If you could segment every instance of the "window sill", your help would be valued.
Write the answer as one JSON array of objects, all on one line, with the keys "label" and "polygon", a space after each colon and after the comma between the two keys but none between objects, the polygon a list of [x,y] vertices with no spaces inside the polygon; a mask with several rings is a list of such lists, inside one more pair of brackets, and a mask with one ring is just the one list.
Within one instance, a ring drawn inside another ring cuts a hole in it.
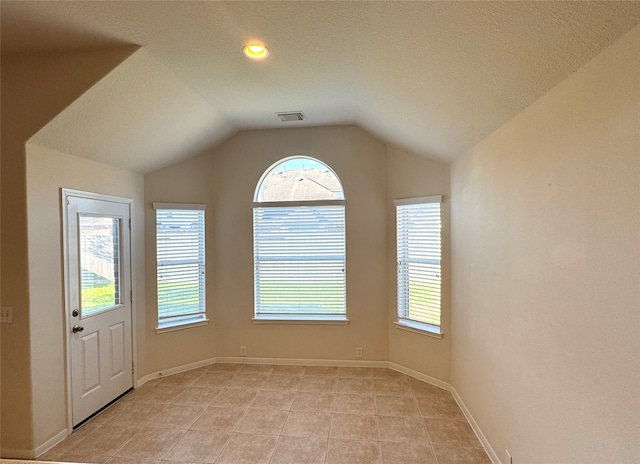
[{"label": "window sill", "polygon": [[399,329],[419,334],[439,339],[443,339],[443,335],[440,327],[422,323],[419,322],[407,321],[402,320],[402,321],[393,322],[397,329]]},{"label": "window sill", "polygon": [[210,319],[199,318],[194,320],[194,319],[183,321],[171,323],[166,323],[159,326],[155,329],[157,333],[162,333],[169,332],[191,328],[196,327],[207,325]]},{"label": "window sill", "polygon": [[344,316],[312,316],[304,317],[286,316],[288,317],[280,316],[259,316],[251,319],[254,324],[283,324],[306,325],[349,325],[349,319]]}]

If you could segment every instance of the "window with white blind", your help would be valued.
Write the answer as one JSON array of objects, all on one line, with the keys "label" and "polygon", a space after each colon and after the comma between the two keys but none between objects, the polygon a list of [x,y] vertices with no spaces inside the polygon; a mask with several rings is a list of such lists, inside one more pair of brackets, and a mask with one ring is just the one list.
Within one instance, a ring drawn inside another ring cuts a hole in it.
[{"label": "window with white blind", "polygon": [[325,164],[312,158],[298,156],[281,160],[264,173],[258,184],[254,198],[253,210],[255,322],[293,322],[346,323],[345,201],[342,188],[336,174]]},{"label": "window with white blind", "polygon": [[397,320],[396,325],[400,328],[422,331],[440,336],[441,330],[441,195],[417,198],[396,200],[397,258]]},{"label": "window with white blind", "polygon": [[153,203],[156,214],[157,285],[158,311],[158,331],[167,330],[206,323],[205,284],[205,205]]}]

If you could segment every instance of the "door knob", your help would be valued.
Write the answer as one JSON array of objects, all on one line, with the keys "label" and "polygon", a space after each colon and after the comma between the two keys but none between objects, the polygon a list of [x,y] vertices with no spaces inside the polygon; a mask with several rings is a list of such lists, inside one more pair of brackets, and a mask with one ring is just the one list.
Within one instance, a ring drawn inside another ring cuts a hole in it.
[{"label": "door knob", "polygon": [[72,328],[72,332],[75,333],[81,332],[85,329],[83,327],[76,324]]}]

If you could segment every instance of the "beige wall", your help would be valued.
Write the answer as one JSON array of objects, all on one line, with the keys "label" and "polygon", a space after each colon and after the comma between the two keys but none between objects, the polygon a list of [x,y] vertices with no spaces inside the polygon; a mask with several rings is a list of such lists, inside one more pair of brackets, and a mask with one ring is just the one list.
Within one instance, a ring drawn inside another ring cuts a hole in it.
[{"label": "beige wall", "polygon": [[65,320],[63,270],[61,266],[62,247],[61,232],[60,188],[68,188],[95,193],[125,197],[134,200],[132,223],[132,248],[134,307],[137,333],[138,368],[141,373],[145,372],[144,320],[145,316],[144,272],[143,194],[143,176],[95,162],[71,156],[40,146],[27,144],[27,196],[29,263],[29,288],[31,331],[31,373],[33,388],[33,403],[34,443],[36,447],[47,441],[66,427],[65,352],[64,326]]},{"label": "beige wall", "polygon": [[637,463],[640,455],[640,187],[640,26],[635,29],[473,149],[452,167],[453,325],[452,382],[501,459],[507,447],[517,463]]},{"label": "beige wall", "polygon": [[[450,297],[451,284],[450,259],[450,228],[449,165],[406,152],[394,146],[389,146],[387,159],[388,197],[387,203],[388,215],[387,247],[389,268],[388,277],[388,316],[387,325],[389,332],[389,352],[388,357],[390,361],[446,382],[450,381],[451,326]],[[442,212],[442,324],[443,338],[437,339],[426,335],[408,332],[395,327],[392,323],[396,320],[397,306],[396,229],[394,199],[424,196],[443,195]]]},{"label": "beige wall", "polygon": [[1,326],[2,341],[1,359],[3,375],[1,389],[1,447],[4,453],[31,451],[36,446],[33,437],[32,398],[32,382],[30,369],[31,343],[28,285],[25,146],[28,139],[67,105],[85,91],[131,53],[136,48],[120,48],[100,51],[30,56],[2,57],[1,114],[2,225],[2,284],[1,305],[13,308],[14,323]]},{"label": "beige wall", "polygon": [[[364,360],[386,360],[388,350],[388,337],[386,325],[386,173],[385,145],[354,126],[336,127],[270,130],[243,132],[232,138],[215,152],[211,181],[215,187],[214,213],[217,256],[216,328],[218,356],[239,356],[240,345],[247,345],[247,356],[261,357],[315,359],[355,359],[355,347],[363,347]],[[318,159],[329,165],[338,175],[344,188],[346,201],[347,313],[350,323],[346,326],[324,325],[257,325],[252,323],[253,301],[252,199],[257,183],[264,171],[281,158],[298,154],[307,155]]]},{"label": "beige wall", "polygon": [[[440,340],[390,328],[395,316],[395,215],[392,198],[433,194],[445,194],[443,209],[444,227],[444,274],[449,275],[448,229],[449,219],[449,166],[387,146],[356,126],[247,131],[239,133],[213,152],[145,176],[148,372],[154,372],[215,357],[237,357],[241,345],[246,345],[248,357],[355,360],[355,347],[362,346],[365,360],[389,360],[446,381],[449,377],[450,351],[449,278],[444,279],[443,315],[444,339]],[[265,170],[281,158],[299,154],[318,158],[333,168],[341,179],[347,199],[347,310],[350,324],[346,326],[314,325],[253,324],[253,266],[251,201],[258,181]],[[191,202],[207,204],[207,298],[209,325],[156,335],[155,264],[155,222],[152,202]]]},{"label": "beige wall", "polygon": [[[152,373],[215,357],[215,307],[216,279],[215,212],[212,207],[211,193],[212,161],[210,156],[201,156],[152,173],[145,176],[145,197],[144,210],[145,214],[146,256],[147,325],[146,329],[147,351],[147,372]],[[208,325],[163,333],[156,333],[157,321],[156,260],[155,212],[152,206],[152,202],[181,203],[200,203],[208,206],[205,212],[206,230],[206,260],[207,286],[206,290]]]}]

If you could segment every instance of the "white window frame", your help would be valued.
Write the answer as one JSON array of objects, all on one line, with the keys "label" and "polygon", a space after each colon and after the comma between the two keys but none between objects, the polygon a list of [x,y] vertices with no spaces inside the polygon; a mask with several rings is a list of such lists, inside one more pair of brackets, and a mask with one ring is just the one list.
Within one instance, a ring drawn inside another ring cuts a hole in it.
[{"label": "white window frame", "polygon": [[[346,306],[346,223],[345,210],[346,200],[283,201],[277,201],[263,202],[259,201],[259,195],[263,181],[274,168],[287,160],[303,158],[320,163],[330,170],[340,182],[336,173],[325,162],[306,156],[300,155],[282,159],[272,165],[264,172],[257,185],[252,205],[254,221],[253,230],[254,256],[254,316],[251,320],[257,324],[333,324],[343,325],[349,323]],[[340,267],[342,272],[342,303],[343,311],[334,314],[308,313],[303,312],[291,313],[284,311],[280,313],[275,313],[271,311],[260,311],[261,293],[260,262],[264,259],[259,252],[260,237],[258,220],[271,210],[278,212],[293,211],[299,212],[303,210],[316,210],[331,207],[333,216],[342,213],[342,250]],[[340,207],[341,211],[335,208]]]},{"label": "white window frame", "polygon": [[[158,333],[177,330],[204,325],[208,323],[206,308],[206,231],[205,204],[159,203],[153,203],[153,207],[156,213],[156,287],[158,324],[156,329]],[[167,263],[160,260],[160,247],[158,225],[160,211],[172,211],[182,213],[197,211],[201,213],[199,219],[201,223],[197,245],[198,251],[195,259],[191,256],[185,258],[190,264],[198,264],[198,311],[187,311],[169,316],[162,316],[159,286],[161,282],[160,272],[163,266],[177,265],[173,263]]]},{"label": "white window frame", "polygon": [[[442,328],[441,324],[442,306],[441,294],[442,286],[442,253],[441,236],[442,226],[441,195],[430,196],[395,200],[396,214],[397,289],[397,319],[395,323],[397,328],[427,335],[442,339]],[[436,272],[438,277],[438,299],[436,304],[428,303],[424,300],[410,301],[408,274],[409,264],[429,266],[430,269],[422,272]],[[434,227],[430,227],[423,230],[431,232],[430,239],[425,235],[411,236],[405,222],[402,219],[403,215],[410,210],[422,206],[433,209],[433,205],[437,205],[437,209],[439,221],[437,239],[433,238]],[[437,311],[439,324],[428,323],[416,317],[411,318],[409,314],[412,308],[416,311]],[[414,257],[417,251],[424,252],[426,247],[433,248],[437,243],[438,253],[436,257],[426,258]],[[408,256],[410,248],[412,251],[413,257]]]}]

